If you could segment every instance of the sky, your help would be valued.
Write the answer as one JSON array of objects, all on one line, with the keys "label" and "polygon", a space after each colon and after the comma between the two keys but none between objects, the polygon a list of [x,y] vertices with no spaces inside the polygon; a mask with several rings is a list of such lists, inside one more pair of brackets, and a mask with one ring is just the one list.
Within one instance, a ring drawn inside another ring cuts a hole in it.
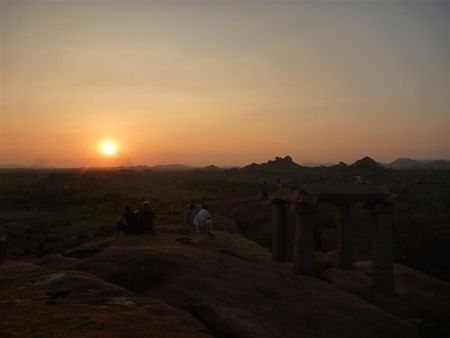
[{"label": "sky", "polygon": [[[58,0],[0,0],[0,86],[0,165],[45,166],[72,167],[174,163],[197,165],[242,165],[254,162],[264,162],[276,156],[291,155],[296,162],[352,162],[367,155],[379,161],[388,162],[400,157],[423,159],[450,159],[450,2],[430,0],[337,0],[282,1],[246,0],[209,1]],[[117,154],[108,156],[99,151],[99,145],[107,139],[117,146]]]}]

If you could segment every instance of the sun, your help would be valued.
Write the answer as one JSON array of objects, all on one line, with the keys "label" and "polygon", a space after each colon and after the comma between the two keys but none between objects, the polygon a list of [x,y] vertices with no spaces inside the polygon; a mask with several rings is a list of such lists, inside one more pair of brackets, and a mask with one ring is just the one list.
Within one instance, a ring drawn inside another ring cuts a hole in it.
[{"label": "sun", "polygon": [[102,143],[101,142],[100,149],[101,153],[107,156],[112,156],[116,154],[117,152],[117,147],[115,143],[111,141],[106,141]]}]

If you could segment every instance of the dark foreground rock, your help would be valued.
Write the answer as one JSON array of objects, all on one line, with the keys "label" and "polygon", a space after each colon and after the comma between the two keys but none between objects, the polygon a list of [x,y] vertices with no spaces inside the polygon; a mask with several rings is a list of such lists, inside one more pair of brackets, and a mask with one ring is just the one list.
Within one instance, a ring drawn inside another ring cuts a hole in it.
[{"label": "dark foreground rock", "polygon": [[444,313],[450,313],[450,284],[446,282],[427,275],[415,270],[396,264],[394,266],[395,292],[378,292],[372,289],[372,270],[370,261],[356,262],[352,270],[345,270],[333,268],[328,270],[323,273],[323,278],[332,284],[345,291],[353,293],[368,300],[373,303],[400,318],[409,319],[414,319],[421,318],[432,315],[438,315]]},{"label": "dark foreground rock", "polygon": [[371,280],[369,263],[356,263],[353,272],[331,268],[321,273],[325,281],[318,278],[296,275],[291,272],[291,263],[273,262],[269,251],[237,234],[216,231],[211,235],[193,232],[191,227],[165,226],[167,232],[157,235],[125,236],[94,241],[60,254],[47,255],[27,262],[8,261],[0,266],[0,337],[263,337],[335,337],[418,337],[417,322],[425,315],[449,312],[449,284],[396,265],[397,290],[395,294],[377,295],[377,299],[369,292]]},{"label": "dark foreground rock", "polygon": [[31,263],[10,262],[0,265],[0,337],[113,337],[210,337],[208,331],[200,322],[183,310],[172,307],[161,301],[145,297],[136,297],[133,293],[118,286],[105,282],[90,274],[74,271],[62,271],[56,272]]},{"label": "dark foreground rock", "polygon": [[242,237],[222,232],[214,232],[214,236],[203,234],[162,234],[158,236],[133,236],[123,237],[99,253],[81,261],[78,269],[97,276],[106,282],[118,285],[140,296],[155,298],[175,307],[184,309],[203,322],[215,337],[416,337],[412,327],[390,314],[353,295],[341,291],[316,278],[294,275],[290,270],[290,264],[272,262],[268,251]]}]

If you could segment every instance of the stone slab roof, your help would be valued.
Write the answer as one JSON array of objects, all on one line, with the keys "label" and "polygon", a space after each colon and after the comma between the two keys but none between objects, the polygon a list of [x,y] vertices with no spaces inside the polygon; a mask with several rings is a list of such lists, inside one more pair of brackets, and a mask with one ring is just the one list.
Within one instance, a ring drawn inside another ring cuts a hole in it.
[{"label": "stone slab roof", "polygon": [[308,197],[316,198],[320,200],[374,200],[391,196],[389,189],[386,185],[380,185],[357,183],[315,183],[311,184],[306,184],[300,187],[284,187],[280,189],[277,198],[278,199],[288,202],[299,202]]}]

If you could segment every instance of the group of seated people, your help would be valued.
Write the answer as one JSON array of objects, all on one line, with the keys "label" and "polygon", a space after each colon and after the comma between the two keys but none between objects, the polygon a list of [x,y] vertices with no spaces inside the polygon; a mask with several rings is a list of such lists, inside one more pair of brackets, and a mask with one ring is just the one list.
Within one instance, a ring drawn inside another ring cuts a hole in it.
[{"label": "group of seated people", "polygon": [[116,223],[116,237],[118,237],[121,232],[128,234],[147,233],[153,233],[153,223],[154,215],[150,208],[150,204],[148,201],[144,201],[139,211],[133,211],[129,205],[125,205],[123,213]]},{"label": "group of seated people", "polygon": [[[142,203],[142,208],[138,211],[133,211],[130,205],[125,205],[123,214],[121,215],[116,224],[116,237],[119,237],[120,233],[131,234],[154,233],[153,226],[154,215],[150,207],[150,203],[146,201]],[[197,206],[193,204],[190,204],[186,216],[186,224],[195,227],[196,232],[205,232],[211,235],[211,227],[212,223],[210,214],[207,205],[203,203],[203,204]]]}]

